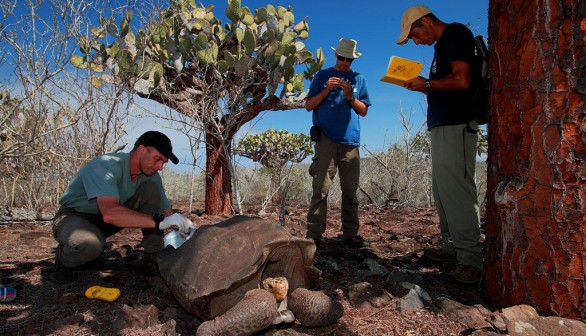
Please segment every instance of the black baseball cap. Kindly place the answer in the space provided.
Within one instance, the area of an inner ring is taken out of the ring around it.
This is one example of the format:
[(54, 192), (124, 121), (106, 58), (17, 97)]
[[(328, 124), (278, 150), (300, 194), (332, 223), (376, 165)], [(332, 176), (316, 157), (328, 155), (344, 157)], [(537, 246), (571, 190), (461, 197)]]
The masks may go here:
[(175, 164), (178, 164), (179, 160), (172, 152), (172, 147), (170, 139), (162, 133), (157, 131), (147, 131), (138, 138), (134, 146), (136, 147), (140, 145), (146, 146), (153, 147)]

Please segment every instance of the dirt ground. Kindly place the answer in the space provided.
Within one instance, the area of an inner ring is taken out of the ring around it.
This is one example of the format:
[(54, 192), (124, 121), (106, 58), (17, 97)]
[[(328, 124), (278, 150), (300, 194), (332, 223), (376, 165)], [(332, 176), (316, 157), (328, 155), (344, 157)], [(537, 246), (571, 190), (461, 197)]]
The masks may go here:
[[(161, 290), (161, 278), (141, 275), (135, 267), (140, 250), (140, 232), (136, 230), (124, 230), (109, 239), (109, 247), (104, 256), (94, 267), (76, 271), (77, 280), (68, 284), (57, 284), (49, 277), (54, 262), (53, 255), (56, 244), (52, 237), (50, 222), (10, 222), (0, 225), (2, 248), (0, 252), (0, 284), (17, 288), (17, 297), (13, 302), (0, 304), (0, 334), (19, 335), (193, 335), (201, 322), (184, 311), (170, 294), (163, 294)], [(396, 307), (400, 297), (388, 276), (372, 275), (364, 261), (371, 258), (390, 271), (400, 271), (409, 275), (409, 281), (422, 287), (432, 298), (447, 297), (468, 305), (483, 303), (479, 286), (466, 287), (450, 283), (442, 278), (447, 270), (423, 257), (423, 248), (439, 245), (439, 230), (437, 217), (433, 209), (393, 209), (361, 208), (362, 236), (371, 243), (371, 247), (358, 249), (344, 246), (338, 236), (341, 232), (339, 209), (330, 209), (328, 229), (315, 257), (315, 264), (323, 273), (323, 292), (344, 304), (345, 314), (335, 325), (318, 329), (305, 329), (297, 324), (268, 329), (258, 334), (285, 335), (305, 334), (315, 335), (467, 335), (466, 326), (449, 320), (435, 309), (432, 301), (427, 308), (409, 312), (400, 312)], [(366, 281), (391, 292), (391, 300), (378, 307), (355, 307), (350, 304), (348, 290), (352, 285)], [(93, 284), (121, 289), (121, 297), (113, 302), (86, 299), (84, 291)], [(135, 324), (123, 321), (123, 310), (130, 308), (141, 309), (150, 305), (156, 306), (155, 321), (148, 322), (149, 328), (136, 327), (148, 317), (139, 313)], [(305, 209), (293, 208), (288, 211), (285, 225), (294, 235), (305, 236)], [(222, 217), (190, 214), (196, 225), (205, 225), (226, 219)], [(278, 214), (269, 212), (265, 217), (278, 222)], [(256, 214), (255, 209), (249, 209), (249, 214)]]

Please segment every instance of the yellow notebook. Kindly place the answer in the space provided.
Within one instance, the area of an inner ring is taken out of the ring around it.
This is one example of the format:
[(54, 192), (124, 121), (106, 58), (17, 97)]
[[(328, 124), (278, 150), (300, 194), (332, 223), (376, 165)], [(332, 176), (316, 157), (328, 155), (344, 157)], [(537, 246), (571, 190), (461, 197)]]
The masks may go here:
[(391, 56), (388, 67), (386, 73), (380, 80), (384, 82), (395, 84), (400, 86), (404, 86), (404, 82), (418, 76), (420, 72), (423, 67), (422, 63), (418, 62), (395, 56)]

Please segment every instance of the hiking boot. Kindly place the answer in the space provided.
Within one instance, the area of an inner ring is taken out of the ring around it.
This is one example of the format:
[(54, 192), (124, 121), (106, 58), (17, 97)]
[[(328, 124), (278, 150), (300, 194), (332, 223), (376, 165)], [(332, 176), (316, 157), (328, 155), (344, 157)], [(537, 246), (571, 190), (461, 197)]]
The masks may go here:
[(149, 276), (157, 276), (160, 274), (159, 271), (156, 257), (158, 253), (143, 253), (142, 257), (138, 261), (136, 265), (136, 271), (141, 274)]
[(461, 284), (469, 285), (473, 285), (479, 283), (482, 278), (482, 271), (475, 267), (468, 265), (457, 264), (453, 270), (446, 274), (446, 277), (448, 280), (457, 282)]
[(51, 272), (49, 276), (52, 281), (58, 284), (65, 284), (73, 282), (76, 278), (73, 272), (73, 270), (64, 266), (56, 256), (55, 259), (55, 263)]
[(457, 262), (456, 254), (453, 252), (449, 252), (444, 250), (440, 248), (430, 248), (424, 250), (424, 255), (429, 259), (433, 261), (440, 262)]
[(371, 245), (366, 241), (359, 235), (351, 237), (347, 237), (343, 239), (344, 243), (345, 244), (349, 246), (359, 248), (364, 247), (368, 247)]

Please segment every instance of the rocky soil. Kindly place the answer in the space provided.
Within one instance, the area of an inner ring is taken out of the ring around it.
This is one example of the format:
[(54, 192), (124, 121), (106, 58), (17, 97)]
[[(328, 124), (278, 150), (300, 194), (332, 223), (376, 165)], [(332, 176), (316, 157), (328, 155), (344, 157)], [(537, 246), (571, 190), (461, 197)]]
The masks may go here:
[[(305, 329), (296, 324), (282, 326), (262, 331), (260, 335), (484, 335), (511, 333), (510, 317), (485, 306), (480, 286), (462, 286), (448, 282), (443, 276), (451, 266), (433, 263), (422, 255), (425, 247), (439, 246), (439, 231), (437, 217), (432, 209), (386, 209), (362, 208), (361, 212), (362, 234), (372, 247), (358, 249), (345, 246), (338, 236), (340, 232), (339, 209), (330, 209), (330, 222), (324, 239), (315, 256), (315, 264), (323, 273), (323, 291), (343, 304), (346, 313), (336, 324), (318, 329)], [(171, 294), (166, 294), (162, 278), (142, 275), (135, 266), (141, 253), (139, 230), (125, 230), (110, 238), (108, 249), (101, 259), (85, 269), (75, 272), (76, 281), (66, 284), (55, 283), (50, 277), (54, 261), (53, 255), (56, 244), (52, 237), (50, 222), (18, 221), (3, 221), (0, 227), (2, 246), (0, 253), (0, 285), (17, 288), (17, 297), (13, 302), (0, 304), (0, 334), (13, 335), (194, 335), (201, 321), (189, 315), (180, 307)], [(111, 302), (87, 299), (83, 294), (92, 284), (119, 288), (122, 294), (118, 300)], [(294, 235), (305, 236), (305, 208), (291, 208), (288, 213), (285, 225)], [(197, 225), (207, 225), (222, 220), (226, 217), (188, 214)], [(278, 221), (278, 214), (269, 212), (261, 215), (269, 220)], [(521, 307), (521, 314), (537, 315), (530, 307)], [(249, 209), (248, 214), (259, 214), (255, 209)]]

